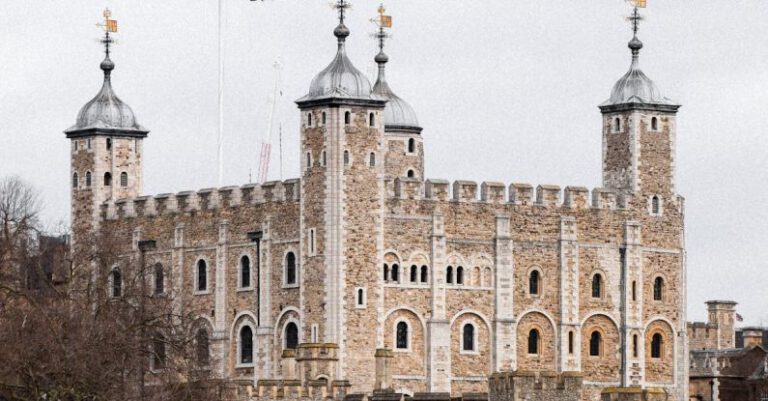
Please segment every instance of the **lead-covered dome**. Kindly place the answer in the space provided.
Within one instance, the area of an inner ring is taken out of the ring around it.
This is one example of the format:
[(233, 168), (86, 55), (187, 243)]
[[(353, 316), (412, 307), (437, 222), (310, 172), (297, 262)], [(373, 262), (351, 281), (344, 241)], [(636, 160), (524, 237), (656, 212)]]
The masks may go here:
[(130, 131), (147, 132), (137, 121), (133, 110), (125, 103), (117, 97), (111, 86), (111, 72), (114, 68), (114, 64), (107, 54), (107, 56), (100, 66), (104, 73), (104, 81), (101, 89), (96, 96), (82, 107), (77, 116), (76, 124), (64, 132), (69, 132), (93, 129), (113, 129), (125, 131)]
[(612, 90), (610, 97), (602, 106), (607, 106), (632, 103), (670, 105), (674, 104), (671, 100), (663, 96), (657, 86), (650, 78), (645, 75), (639, 67), (639, 52), (643, 45), (641, 41), (635, 36), (629, 43), (629, 47), (632, 52), (632, 60), (629, 71), (617, 81)]
[(421, 131), (415, 111), (406, 101), (395, 94), (391, 89), (386, 79), (385, 70), (385, 65), (388, 60), (388, 56), (381, 51), (375, 59), (379, 66), (378, 78), (374, 86), (373, 92), (379, 96), (387, 100), (383, 114), (385, 129), (408, 129)]

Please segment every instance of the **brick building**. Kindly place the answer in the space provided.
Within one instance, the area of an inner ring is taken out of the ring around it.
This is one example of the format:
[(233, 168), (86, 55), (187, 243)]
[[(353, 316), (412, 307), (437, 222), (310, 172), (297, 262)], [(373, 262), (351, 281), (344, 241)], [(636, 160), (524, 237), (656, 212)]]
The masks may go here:
[(149, 131), (138, 124), (132, 110), (115, 95), (110, 83), (114, 64), (108, 55), (101, 65), (105, 79), (100, 93), (80, 110), (76, 124), (65, 132), (71, 143), (73, 243), (76, 249), (87, 237), (107, 232), (122, 239), (123, 263), (114, 266), (114, 276), (136, 264), (140, 240), (154, 240), (158, 247), (141, 258), (165, 278), (169, 290), (180, 297), (179, 308), (200, 314), (199, 331), (210, 345), (211, 369), (220, 377), (250, 383), (264, 393), (289, 383), (339, 394), (391, 387), (403, 393), (438, 392), (457, 394), (488, 391), (488, 376), (498, 372), (529, 372), (580, 377), (584, 400), (596, 400), (604, 388), (638, 386), (658, 388), (682, 396), (687, 392), (687, 353), (685, 320), (685, 254), (683, 238), (683, 200), (675, 189), (676, 104), (665, 98), (638, 66), (641, 43), (635, 35), (629, 43), (632, 56), (630, 69), (614, 86), (609, 99), (600, 105), (603, 165), (603, 187), (591, 190), (578, 186), (532, 185), (424, 179), (425, 139), (413, 109), (393, 92), (386, 79), (384, 46), (376, 57), (380, 72), (375, 86), (351, 64), (344, 45), (350, 33), (344, 24), (345, 1), (339, 0), (341, 20), (334, 31), (338, 47), (333, 61), (312, 80), (308, 93), (298, 100), (302, 157), (300, 178), (285, 181), (149, 196), (142, 194), (142, 152)]

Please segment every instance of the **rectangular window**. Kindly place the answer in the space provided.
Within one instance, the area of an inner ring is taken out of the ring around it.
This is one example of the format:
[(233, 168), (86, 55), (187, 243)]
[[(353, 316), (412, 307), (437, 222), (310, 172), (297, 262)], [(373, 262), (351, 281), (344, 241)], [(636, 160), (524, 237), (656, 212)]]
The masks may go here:
[(90, 151), (91, 147), (91, 139), (87, 139), (87, 149), (89, 149)]
[(317, 324), (313, 324), (311, 327), (311, 338), (313, 343), (317, 343), (318, 341), (318, 326)]
[(314, 256), (316, 251), (315, 228), (311, 228), (309, 231), (309, 237), (308, 248), (309, 254), (310, 256)]

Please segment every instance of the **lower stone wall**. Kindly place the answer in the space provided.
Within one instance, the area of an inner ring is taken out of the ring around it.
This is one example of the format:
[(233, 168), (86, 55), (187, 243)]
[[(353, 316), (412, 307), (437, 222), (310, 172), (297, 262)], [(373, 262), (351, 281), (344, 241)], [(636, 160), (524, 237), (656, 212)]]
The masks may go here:
[(535, 372), (517, 371), (513, 372), (499, 373), (492, 375), (489, 381), (489, 401), (582, 401), (582, 375), (575, 372), (566, 372), (559, 374), (552, 372)]

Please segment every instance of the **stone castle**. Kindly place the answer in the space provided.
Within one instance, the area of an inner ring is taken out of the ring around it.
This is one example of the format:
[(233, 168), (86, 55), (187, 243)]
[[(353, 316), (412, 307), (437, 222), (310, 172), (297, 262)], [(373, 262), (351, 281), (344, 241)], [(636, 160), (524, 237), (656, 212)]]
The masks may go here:
[(351, 64), (344, 45), (350, 33), (344, 22), (346, 1), (339, 0), (340, 21), (334, 32), (338, 49), (331, 63), (312, 80), (307, 94), (298, 100), (302, 157), (299, 179), (149, 196), (142, 194), (144, 140), (150, 131), (139, 125), (131, 108), (117, 98), (110, 83), (114, 65), (108, 53), (101, 66), (105, 77), (101, 91), (81, 109), (75, 125), (64, 132), (71, 141), (72, 221), (74, 246), (101, 230), (125, 239), (120, 248), (126, 262), (115, 266), (110, 275), (112, 296), (120, 296), (121, 275), (139, 255), (141, 241), (154, 241), (156, 248), (141, 252), (147, 264), (155, 266), (154, 290), (179, 296), (179, 308), (199, 315), (198, 339), (209, 348), (211, 370), (220, 378), (248, 383), (264, 395), (289, 384), (333, 395), (389, 389), (408, 394), (425, 392), (459, 394), (488, 392), (490, 375), (578, 378), (584, 400), (596, 400), (605, 389), (637, 387), (660, 389), (684, 398), (688, 390), (685, 294), (684, 202), (675, 189), (676, 104), (668, 100), (639, 68), (640, 39), (630, 40), (631, 66), (599, 109), (602, 114), (602, 187), (591, 190), (582, 187), (437, 180), (424, 178), (425, 139), (413, 108), (392, 91), (384, 74), (388, 58), (382, 50), (374, 57), (380, 68), (374, 85)]

